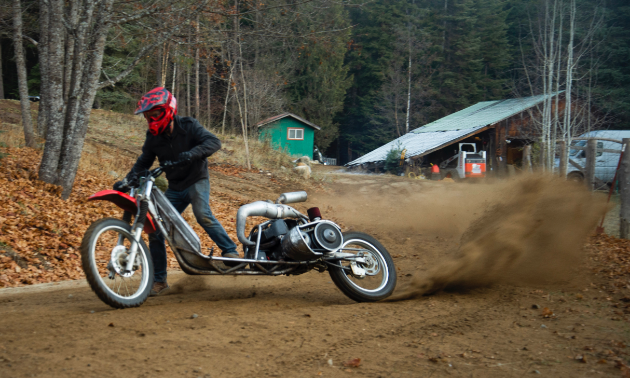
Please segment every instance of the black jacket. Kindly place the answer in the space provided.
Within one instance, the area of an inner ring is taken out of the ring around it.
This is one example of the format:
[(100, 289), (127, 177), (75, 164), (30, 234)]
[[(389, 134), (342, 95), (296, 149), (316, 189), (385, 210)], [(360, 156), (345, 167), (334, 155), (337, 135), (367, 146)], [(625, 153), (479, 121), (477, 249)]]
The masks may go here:
[(164, 133), (154, 136), (148, 130), (142, 149), (142, 153), (133, 167), (130, 173), (140, 173), (150, 168), (157, 157), (161, 165), (166, 161), (176, 162), (180, 153), (190, 151), (193, 156), (190, 164), (172, 169), (166, 171), (166, 177), (169, 183), (169, 188), (176, 191), (182, 191), (201, 179), (209, 179), (208, 171), (207, 158), (221, 148), (221, 142), (217, 137), (202, 127), (195, 118), (174, 116), (174, 127), (172, 133), (168, 136)]

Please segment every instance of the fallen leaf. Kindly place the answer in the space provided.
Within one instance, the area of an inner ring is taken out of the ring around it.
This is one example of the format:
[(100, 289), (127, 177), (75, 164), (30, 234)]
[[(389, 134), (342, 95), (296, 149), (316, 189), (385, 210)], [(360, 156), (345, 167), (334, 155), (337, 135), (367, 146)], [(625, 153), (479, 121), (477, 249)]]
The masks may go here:
[(555, 316), (554, 312), (547, 307), (544, 307), (542, 312), (542, 316), (545, 318), (551, 318), (555, 317)]

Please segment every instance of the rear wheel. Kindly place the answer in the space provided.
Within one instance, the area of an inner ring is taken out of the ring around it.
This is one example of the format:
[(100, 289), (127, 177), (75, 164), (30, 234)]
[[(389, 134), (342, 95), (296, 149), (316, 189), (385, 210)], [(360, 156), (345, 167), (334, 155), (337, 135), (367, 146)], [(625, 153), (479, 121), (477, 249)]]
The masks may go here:
[(344, 253), (352, 253), (364, 256), (365, 262), (352, 263), (348, 261), (339, 261), (339, 267), (330, 267), (329, 272), (334, 284), (348, 297), (358, 302), (372, 302), (384, 299), (391, 295), (396, 285), (397, 279), (393, 260), (383, 245), (370, 235), (358, 232), (343, 233), (344, 243), (340, 251)]
[(92, 289), (103, 302), (115, 308), (139, 307), (148, 297), (153, 284), (153, 264), (147, 247), (144, 241), (140, 241), (131, 271), (126, 270), (131, 244), (133, 238), (130, 225), (118, 219), (106, 218), (92, 224), (85, 233), (81, 246), (82, 265), (88, 281)]

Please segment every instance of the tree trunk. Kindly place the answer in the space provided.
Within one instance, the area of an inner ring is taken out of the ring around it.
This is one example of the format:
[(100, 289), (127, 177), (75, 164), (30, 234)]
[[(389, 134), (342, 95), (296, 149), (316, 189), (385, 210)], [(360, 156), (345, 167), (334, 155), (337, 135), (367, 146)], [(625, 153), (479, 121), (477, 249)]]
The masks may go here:
[(167, 83), (168, 66), (170, 51), (170, 45), (167, 43), (161, 45), (164, 46), (164, 53), (162, 59), (162, 78), (161, 78), (163, 86), (165, 87)]
[(212, 126), (211, 104), (211, 76), (208, 71), (207, 74), (207, 121), (209, 130)]
[(199, 62), (200, 58), (199, 35), (200, 31), (199, 20), (199, 15), (197, 15), (196, 24), (195, 49), (195, 116), (198, 120), (200, 117), (200, 89), (199, 91), (200, 83), (200, 66)]
[(177, 96), (175, 95), (176, 89), (176, 85), (177, 69), (177, 65), (176, 61), (174, 61), (173, 68), (173, 74), (171, 90), (173, 94), (173, 96)]
[(18, 80), (22, 117), (26, 146), (34, 148), (36, 146), (35, 135), (33, 129), (32, 119), (30, 109), (30, 104), (28, 96), (27, 75), (23, 47), (22, 24), (22, 13), (20, 0), (13, 0), (13, 15), (14, 37), (15, 58), (18, 74)]
[(597, 140), (593, 139), (588, 139), (587, 144), (585, 167), (585, 177), (584, 182), (589, 191), (591, 191), (594, 189), (595, 173), (596, 162), (597, 148)]
[(106, 21), (115, 0), (105, 0), (99, 3), (99, 8), (95, 18), (95, 24), (92, 30), (92, 37), (86, 51), (75, 50), (78, 55), (81, 51), (86, 57), (84, 70), (74, 71), (76, 75), (82, 75), (80, 88), (74, 87), (72, 92), (80, 94), (76, 98), (78, 105), (73, 111), (68, 113), (66, 132), (63, 155), (63, 159), (60, 163), (61, 168), (59, 182), (63, 188), (62, 198), (67, 199), (70, 195), (80, 160), (92, 106), (98, 87), (98, 81), (100, 76), (107, 34), (110, 27)]
[(40, 88), (40, 98), (37, 125), (39, 136), (45, 136), (47, 131), (47, 125), (48, 115), (51, 111), (49, 106), (50, 100), (47, 96), (49, 92), (48, 64), (49, 58), (49, 40), (48, 36), (49, 22), (49, 12), (48, 7), (44, 5), (44, 0), (40, 0), (39, 8), (40, 8), (39, 14), (40, 16), (39, 22), (40, 26), (40, 36), (38, 44), (38, 55), (41, 81)]
[(2, 53), (1, 44), (0, 47), (0, 100), (3, 99), (4, 99), (4, 91), (3, 80), (2, 61), (3, 63), (2, 57)]
[(232, 65), (227, 83), (227, 89), (225, 99), (223, 117), (221, 133), (223, 136), (225, 133), (225, 125), (226, 121), (227, 107), (230, 95), (230, 90), (232, 81), (233, 71), (234, 65)]
[(156, 61), (157, 61), (156, 74), (156, 81), (157, 87), (164, 87), (162, 71), (163, 73), (163, 56), (164, 54), (163, 49), (163, 45), (161, 45), (158, 50), (157, 52), (157, 56)]
[(567, 147), (571, 145), (572, 139), (572, 117), (571, 112), (572, 100), (573, 70), (574, 66), (573, 57), (575, 26), (575, 15), (576, 17), (575, 1), (572, 0), (570, 5), (571, 9), (570, 14), (570, 38), (568, 47), (567, 68), (566, 76), (565, 99), (564, 125), (566, 136)]
[[(64, 95), (64, 103), (67, 104), (70, 90), (73, 72), (72, 74), (74, 63), (74, 49), (75, 45), (72, 37), (64, 27), (65, 45), (64, 70), (64, 80), (63, 78), (64, 87), (63, 91)], [(74, 28), (76, 26), (78, 15), (78, 1), (71, 1), (68, 10), (68, 18), (70, 25)]]
[(568, 154), (567, 145), (566, 141), (560, 141), (559, 143), (558, 141), (560, 154), (559, 163), (559, 176), (564, 179), (566, 178), (567, 174)]
[(192, 117), (193, 114), (191, 100), (191, 82), (190, 77), (191, 79), (190, 65), (187, 64), (186, 69), (186, 107), (187, 113), (186, 111), (186, 116)]
[(411, 71), (412, 67), (411, 48), (411, 37), (409, 34), (409, 49), (408, 54), (409, 52), (408, 67), (408, 86), (407, 101), (406, 124), (406, 133), (409, 133), (410, 123), (410, 115), (411, 109), (410, 111), (411, 99)]
[(63, 10), (64, 0), (41, 0), (40, 7), (47, 7), (49, 16), (48, 30), (42, 30), (41, 33), (48, 33), (48, 79), (49, 85), (46, 93), (42, 95), (49, 97), (49, 112), (47, 116), (47, 120), (46, 143), (39, 171), (39, 177), (42, 181), (53, 184), (57, 184), (59, 164), (59, 160), (63, 141), (63, 127), (64, 115), (63, 92), (63, 61), (64, 57), (63, 48), (63, 35), (64, 31), (62, 23), (64, 14)]
[[(242, 50), (240, 40), (239, 41), (239, 52), (240, 60), (239, 58), (241, 73), (241, 77), (243, 88), (244, 114), (244, 119), (240, 107), (240, 102), (239, 105), (239, 111), (241, 114), (241, 122), (243, 130), (244, 145), (245, 147), (247, 165), (248, 169), (251, 169), (251, 165), (250, 160), (248, 142), (248, 128), (247, 89), (246, 82), (244, 76), (243, 62), (242, 55)], [(237, 101), (239, 96), (236, 93)]]

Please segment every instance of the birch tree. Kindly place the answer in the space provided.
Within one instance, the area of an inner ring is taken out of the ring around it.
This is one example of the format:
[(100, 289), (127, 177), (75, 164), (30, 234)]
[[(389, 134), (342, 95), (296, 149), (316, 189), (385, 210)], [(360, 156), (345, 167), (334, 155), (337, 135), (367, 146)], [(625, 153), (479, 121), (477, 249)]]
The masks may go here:
[[(584, 131), (578, 125), (573, 110), (577, 106), (573, 102), (576, 81), (581, 80), (575, 76), (583, 57), (588, 56), (594, 45), (594, 36), (601, 27), (602, 21), (602, 13), (597, 4), (591, 9), (578, 7), (576, 0), (542, 0), (538, 9), (539, 13), (534, 19), (530, 19), (530, 32), (534, 54), (531, 60), (527, 60), (523, 54), (523, 67), (531, 96), (541, 93), (545, 96), (542, 105), (535, 109), (540, 117), (532, 112), (532, 119), (539, 120), (538, 128), (541, 147), (541, 166), (544, 171), (554, 171), (556, 148), (556, 139), (566, 139), (565, 147), (569, 153), (572, 136)], [(584, 114), (583, 118), (590, 119), (590, 109), (586, 111), (586, 107), (582, 107), (589, 115)], [(561, 92), (564, 99), (564, 111), (561, 112)], [(566, 172), (567, 166), (559, 167), (560, 172)], [(564, 26), (568, 21), (568, 28)]]

